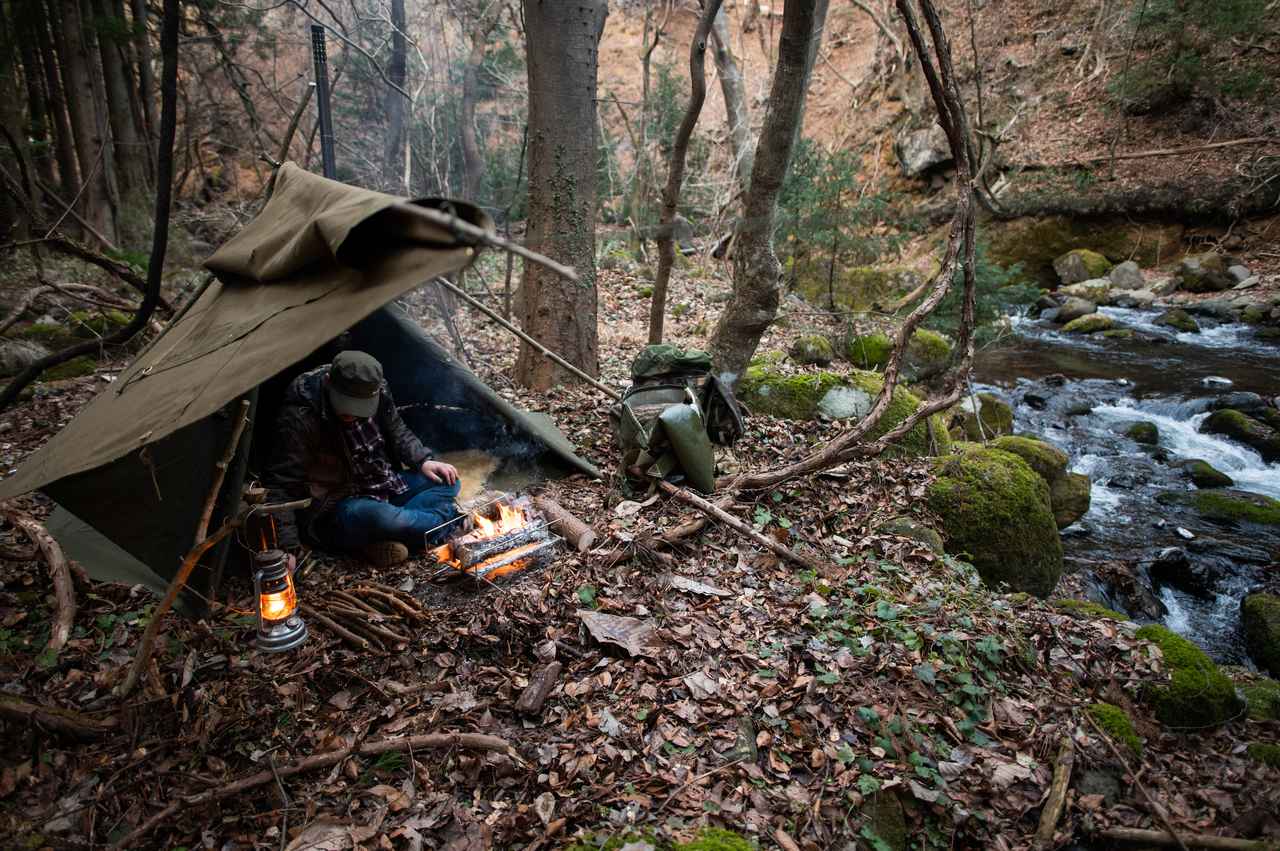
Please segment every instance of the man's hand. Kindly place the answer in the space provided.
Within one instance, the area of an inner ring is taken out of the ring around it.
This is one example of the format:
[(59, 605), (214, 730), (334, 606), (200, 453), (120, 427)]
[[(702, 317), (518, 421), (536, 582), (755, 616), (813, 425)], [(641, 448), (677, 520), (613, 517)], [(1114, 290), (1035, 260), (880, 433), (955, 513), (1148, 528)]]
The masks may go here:
[(426, 477), (438, 483), (455, 484), (458, 480), (458, 473), (455, 467), (449, 464), (437, 461), (429, 460), (422, 462), (421, 471)]

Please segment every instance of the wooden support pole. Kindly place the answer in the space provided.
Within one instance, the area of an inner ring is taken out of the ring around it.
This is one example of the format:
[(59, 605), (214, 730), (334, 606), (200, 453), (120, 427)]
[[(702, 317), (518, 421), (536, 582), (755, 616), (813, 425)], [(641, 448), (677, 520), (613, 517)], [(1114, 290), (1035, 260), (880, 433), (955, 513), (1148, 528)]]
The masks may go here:
[(573, 365), (503, 318), (464, 291), (443, 279), (437, 279), (440, 285), (457, 295), (470, 305), (531, 346), (543, 355), (580, 379), (590, 384), (613, 399), (620, 401), (622, 397), (620, 393), (597, 380)]

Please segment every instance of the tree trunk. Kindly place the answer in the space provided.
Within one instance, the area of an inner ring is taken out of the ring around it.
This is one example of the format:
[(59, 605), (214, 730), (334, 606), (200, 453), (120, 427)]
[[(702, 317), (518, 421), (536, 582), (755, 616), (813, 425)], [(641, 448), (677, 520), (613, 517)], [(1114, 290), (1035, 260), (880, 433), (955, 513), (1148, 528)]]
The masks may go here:
[[(578, 282), (562, 279), (538, 265), (525, 263), (522, 280), (520, 310), (524, 331), (591, 376), (598, 376), (596, 275), (594, 263), (595, 247), (597, 128), (596, 86), (599, 42), (608, 12), (607, 0), (583, 0), (573, 3), (524, 0), (529, 98), (529, 187), (527, 243), (529, 247), (559, 262), (576, 267)], [(516, 379), (532, 389), (545, 389), (571, 376), (523, 342), (516, 368)]]
[[(409, 188), (404, 185), (404, 158), (406, 139), (406, 100), (401, 92), (392, 87), (386, 93), (387, 122), (382, 167), (382, 178), (384, 185), (393, 191), (408, 195)], [(391, 44), (391, 55), (386, 71), (389, 81), (401, 89), (405, 89), (407, 77), (407, 61), (406, 16), (404, 0), (391, 0), (391, 21), (393, 28)]]
[(81, 178), (80, 208), (86, 221), (112, 241), (117, 239), (114, 212), (110, 204), (106, 172), (109, 167), (97, 121), (95, 89), (90, 70), (92, 66), (86, 36), (86, 26), (82, 19), (79, 0), (56, 0), (59, 14), (50, 19), (59, 30), (60, 42), (58, 56), (66, 87), (66, 102)]
[(737, 188), (745, 195), (748, 189), (754, 154), (754, 142), (751, 135), (748, 105), (743, 76), (730, 47), (730, 37), (725, 14), (722, 7), (713, 24), (712, 35), (714, 48), (713, 54), (725, 103), (734, 163), (733, 175)]
[[(125, 197), (122, 201), (122, 209), (143, 203), (149, 189), (146, 164), (144, 135), (136, 124), (129, 94), (129, 85), (124, 73), (125, 61), (120, 42), (124, 41), (126, 23), (105, 0), (93, 0), (92, 6), (98, 31), (98, 44), (109, 123), (112, 139), (115, 173), (119, 186), (123, 187)], [(149, 217), (143, 214), (139, 217), (144, 221)], [(130, 234), (135, 238), (143, 234)]]
[(88, 67), (94, 94), (94, 118), (98, 143), (102, 149), (100, 170), (104, 178), (107, 200), (115, 226), (114, 238), (119, 236), (121, 225), (121, 205), (117, 170), (116, 139), (113, 133), (112, 120), (112, 110), (108, 103), (106, 78), (102, 68), (98, 21), (94, 8), (98, 0), (81, 0), (80, 10), (88, 61)]
[(720, 9), (721, 0), (707, 0), (702, 17), (692, 39), (690, 49), (690, 68), (691, 98), (672, 146), (667, 182), (663, 194), (663, 207), (660, 215), (658, 240), (659, 262), (651, 299), (648, 342), (655, 345), (663, 341), (666, 293), (675, 252), (673, 226), (684, 175), (688, 144), (705, 100), (706, 91), (705, 72), (705, 50), (712, 24)]
[(139, 96), (149, 139), (154, 138), (157, 132), (155, 109), (155, 87), (149, 31), (146, 0), (129, 0), (132, 14), (132, 27), (137, 51)]
[(79, 193), (80, 177), (63, 83), (56, 60), (57, 50), (49, 22), (42, 17), (46, 12), (38, 6), (31, 7), (35, 17), (30, 21), (30, 31), (35, 39), (44, 76), (48, 110), (58, 170), (58, 183), (49, 185), (60, 187), (63, 200), (69, 203)]
[[(34, 26), (39, 23), (34, 14), (36, 10), (34, 6), (23, 4), (15, 12), (13, 24), (18, 40), (28, 108), (27, 132), (33, 151), (31, 158), (37, 175), (46, 186), (52, 187), (56, 185), (55, 162), (52, 152), (52, 141), (43, 66), (40, 60), (37, 40), (34, 35)], [(32, 198), (38, 208), (40, 204), (39, 198)]]
[(479, 71), (485, 57), (485, 44), (488, 31), (481, 27), (471, 34), (471, 45), (465, 68), (461, 105), (460, 130), (464, 169), (464, 198), (474, 203), (478, 201), (484, 172), (484, 164), (478, 141), (475, 113), (479, 87)]
[(775, 319), (780, 296), (779, 290), (781, 266), (772, 246), (777, 198), (785, 178), (803, 114), (804, 97), (826, 14), (828, 0), (790, 0), (785, 8), (776, 69), (764, 122), (754, 160), (750, 188), (744, 203), (744, 216), (735, 244), (733, 294), (714, 330), (710, 346), (718, 369), (734, 384), (751, 359), (764, 332)]

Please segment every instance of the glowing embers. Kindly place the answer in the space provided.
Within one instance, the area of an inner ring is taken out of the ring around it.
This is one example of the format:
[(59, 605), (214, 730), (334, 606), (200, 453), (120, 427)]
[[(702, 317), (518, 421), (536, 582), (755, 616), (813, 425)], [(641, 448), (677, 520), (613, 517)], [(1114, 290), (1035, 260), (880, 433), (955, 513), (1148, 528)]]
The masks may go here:
[(561, 539), (551, 534), (547, 523), (533, 507), (528, 497), (521, 497), (513, 500), (501, 499), (470, 516), (471, 530), (433, 551), (436, 560), (456, 572), (489, 579), (516, 573), (531, 567), (550, 563)]
[(285, 554), (277, 548), (254, 554), (255, 567), (254, 583), (257, 600), (258, 628), (256, 645), (259, 649), (270, 652), (280, 652), (294, 649), (305, 641), (308, 635), (306, 624), (298, 613), (297, 593)]

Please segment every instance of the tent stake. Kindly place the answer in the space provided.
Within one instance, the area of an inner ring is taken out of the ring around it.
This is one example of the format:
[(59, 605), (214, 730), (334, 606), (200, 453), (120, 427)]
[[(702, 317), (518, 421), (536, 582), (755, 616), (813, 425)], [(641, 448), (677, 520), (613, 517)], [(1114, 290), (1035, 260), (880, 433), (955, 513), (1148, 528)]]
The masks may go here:
[(442, 278), (436, 278), (438, 283), (461, 298), (467, 303), (533, 347), (543, 355), (571, 373), (590, 384), (614, 400), (621, 401), (621, 394), (569, 363), (561, 357), (548, 349), (536, 340), (509, 322), (464, 291)]

